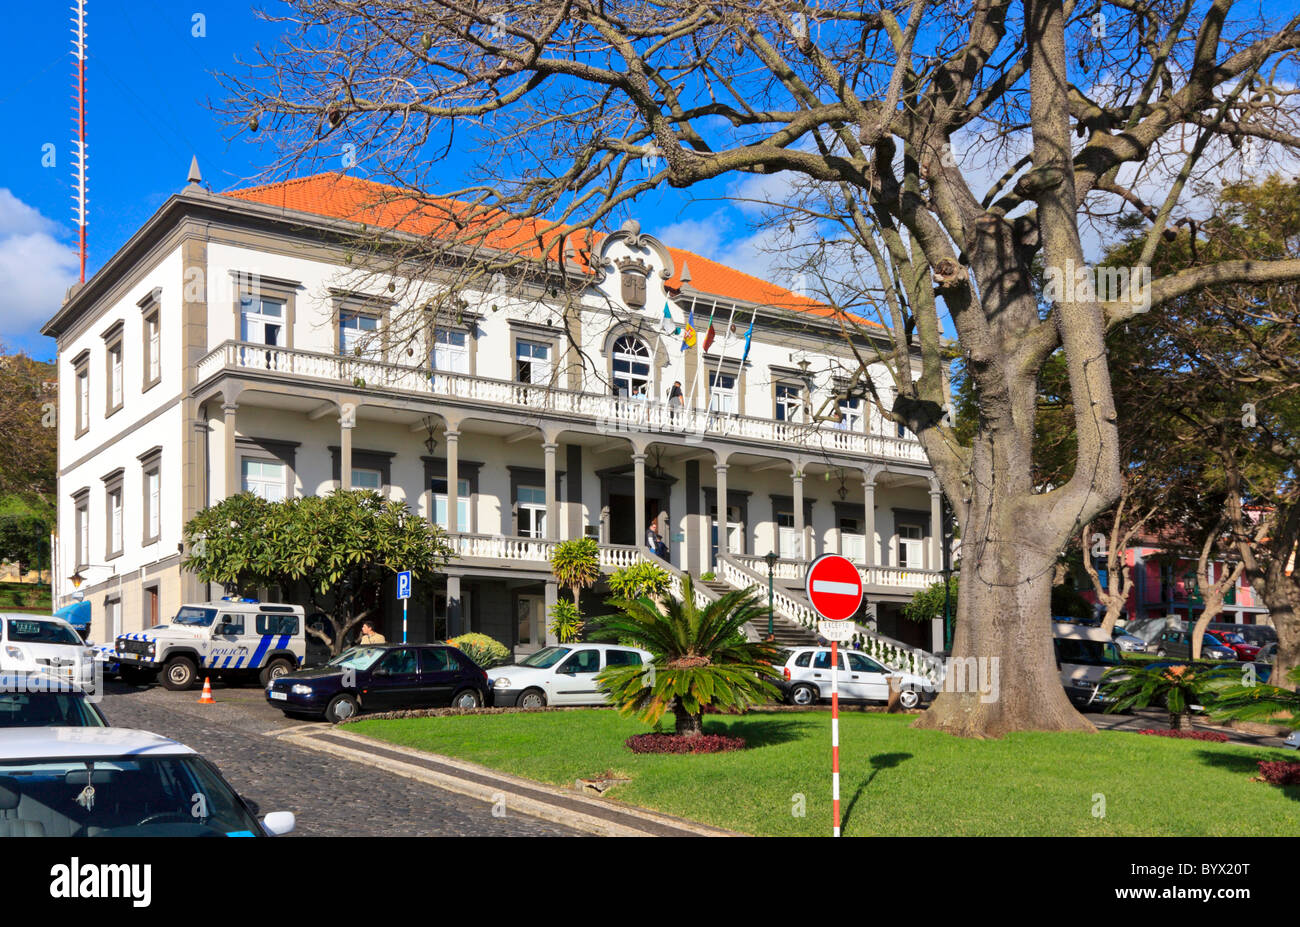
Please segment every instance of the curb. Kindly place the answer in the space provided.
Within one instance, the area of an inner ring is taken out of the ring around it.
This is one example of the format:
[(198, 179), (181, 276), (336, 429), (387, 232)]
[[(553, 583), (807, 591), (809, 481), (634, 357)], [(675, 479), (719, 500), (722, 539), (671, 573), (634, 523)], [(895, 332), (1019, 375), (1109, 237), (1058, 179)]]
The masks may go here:
[(265, 735), (295, 745), (358, 762), (496, 805), (502, 802), (506, 809), (601, 836), (669, 836), (684, 837), (744, 835), (633, 806), (623, 805), (505, 773), (453, 757), (426, 752), (340, 731), (335, 727), (308, 732), (298, 727)]

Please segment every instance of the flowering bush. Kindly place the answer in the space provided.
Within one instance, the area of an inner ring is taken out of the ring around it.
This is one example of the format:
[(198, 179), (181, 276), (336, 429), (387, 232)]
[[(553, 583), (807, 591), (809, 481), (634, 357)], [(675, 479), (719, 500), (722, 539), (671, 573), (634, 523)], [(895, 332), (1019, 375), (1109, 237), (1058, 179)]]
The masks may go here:
[(1271, 784), (1276, 785), (1300, 785), (1300, 762), (1282, 760), (1280, 761), (1259, 761), (1260, 777)]
[(649, 733), (629, 737), (625, 743), (634, 753), (664, 753), (668, 754), (711, 753), (743, 749), (746, 745), (744, 738), (713, 734), (702, 734), (691, 736), (663, 733)]
[(1145, 729), (1138, 732), (1142, 734), (1169, 737), (1180, 739), (1186, 739), (1222, 743), (1230, 740), (1229, 735), (1219, 732), (1184, 730), (1165, 730)]

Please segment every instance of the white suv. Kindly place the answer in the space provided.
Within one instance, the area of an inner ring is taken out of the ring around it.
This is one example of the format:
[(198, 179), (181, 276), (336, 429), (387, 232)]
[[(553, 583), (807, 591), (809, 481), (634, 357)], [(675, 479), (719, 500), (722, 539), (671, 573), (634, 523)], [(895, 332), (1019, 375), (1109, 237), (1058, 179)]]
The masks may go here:
[[(892, 676), (898, 680), (901, 707), (912, 709), (932, 699), (938, 690), (931, 681), (919, 675), (892, 671), (861, 651), (839, 649), (838, 691), (842, 700), (887, 702), (889, 698), (889, 680)], [(786, 658), (782, 668), (784, 678), (780, 685), (787, 702), (796, 705), (811, 705), (831, 697), (831, 649), (827, 647), (801, 647), (784, 650)]]
[(614, 644), (590, 643), (573, 643), (545, 647), (516, 664), (491, 668), (488, 672), (494, 706), (542, 707), (548, 705), (607, 705), (607, 695), (597, 686), (596, 675), (608, 666), (638, 666), (651, 664), (653, 657), (649, 652), (638, 648)]

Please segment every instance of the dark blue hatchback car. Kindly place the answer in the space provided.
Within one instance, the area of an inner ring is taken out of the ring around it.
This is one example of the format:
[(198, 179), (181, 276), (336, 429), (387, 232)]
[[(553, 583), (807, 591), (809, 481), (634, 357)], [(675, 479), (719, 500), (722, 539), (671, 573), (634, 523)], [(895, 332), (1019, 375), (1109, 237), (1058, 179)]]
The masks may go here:
[(323, 665), (278, 677), (266, 689), (268, 702), (288, 715), (315, 716), (336, 723), (364, 711), (382, 711), (451, 706), (469, 708), (486, 705), (488, 693), (488, 675), (460, 650), (445, 644), (387, 644), (355, 646), (343, 652)]

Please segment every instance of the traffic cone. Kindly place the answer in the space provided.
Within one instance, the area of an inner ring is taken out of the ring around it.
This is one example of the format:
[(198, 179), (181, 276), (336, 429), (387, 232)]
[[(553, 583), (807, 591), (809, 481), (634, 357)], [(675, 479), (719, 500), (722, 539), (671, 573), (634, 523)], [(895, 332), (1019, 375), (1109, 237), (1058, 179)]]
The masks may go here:
[(205, 681), (201, 695), (198, 704), (216, 704), (213, 697), (209, 677), (205, 677)]

